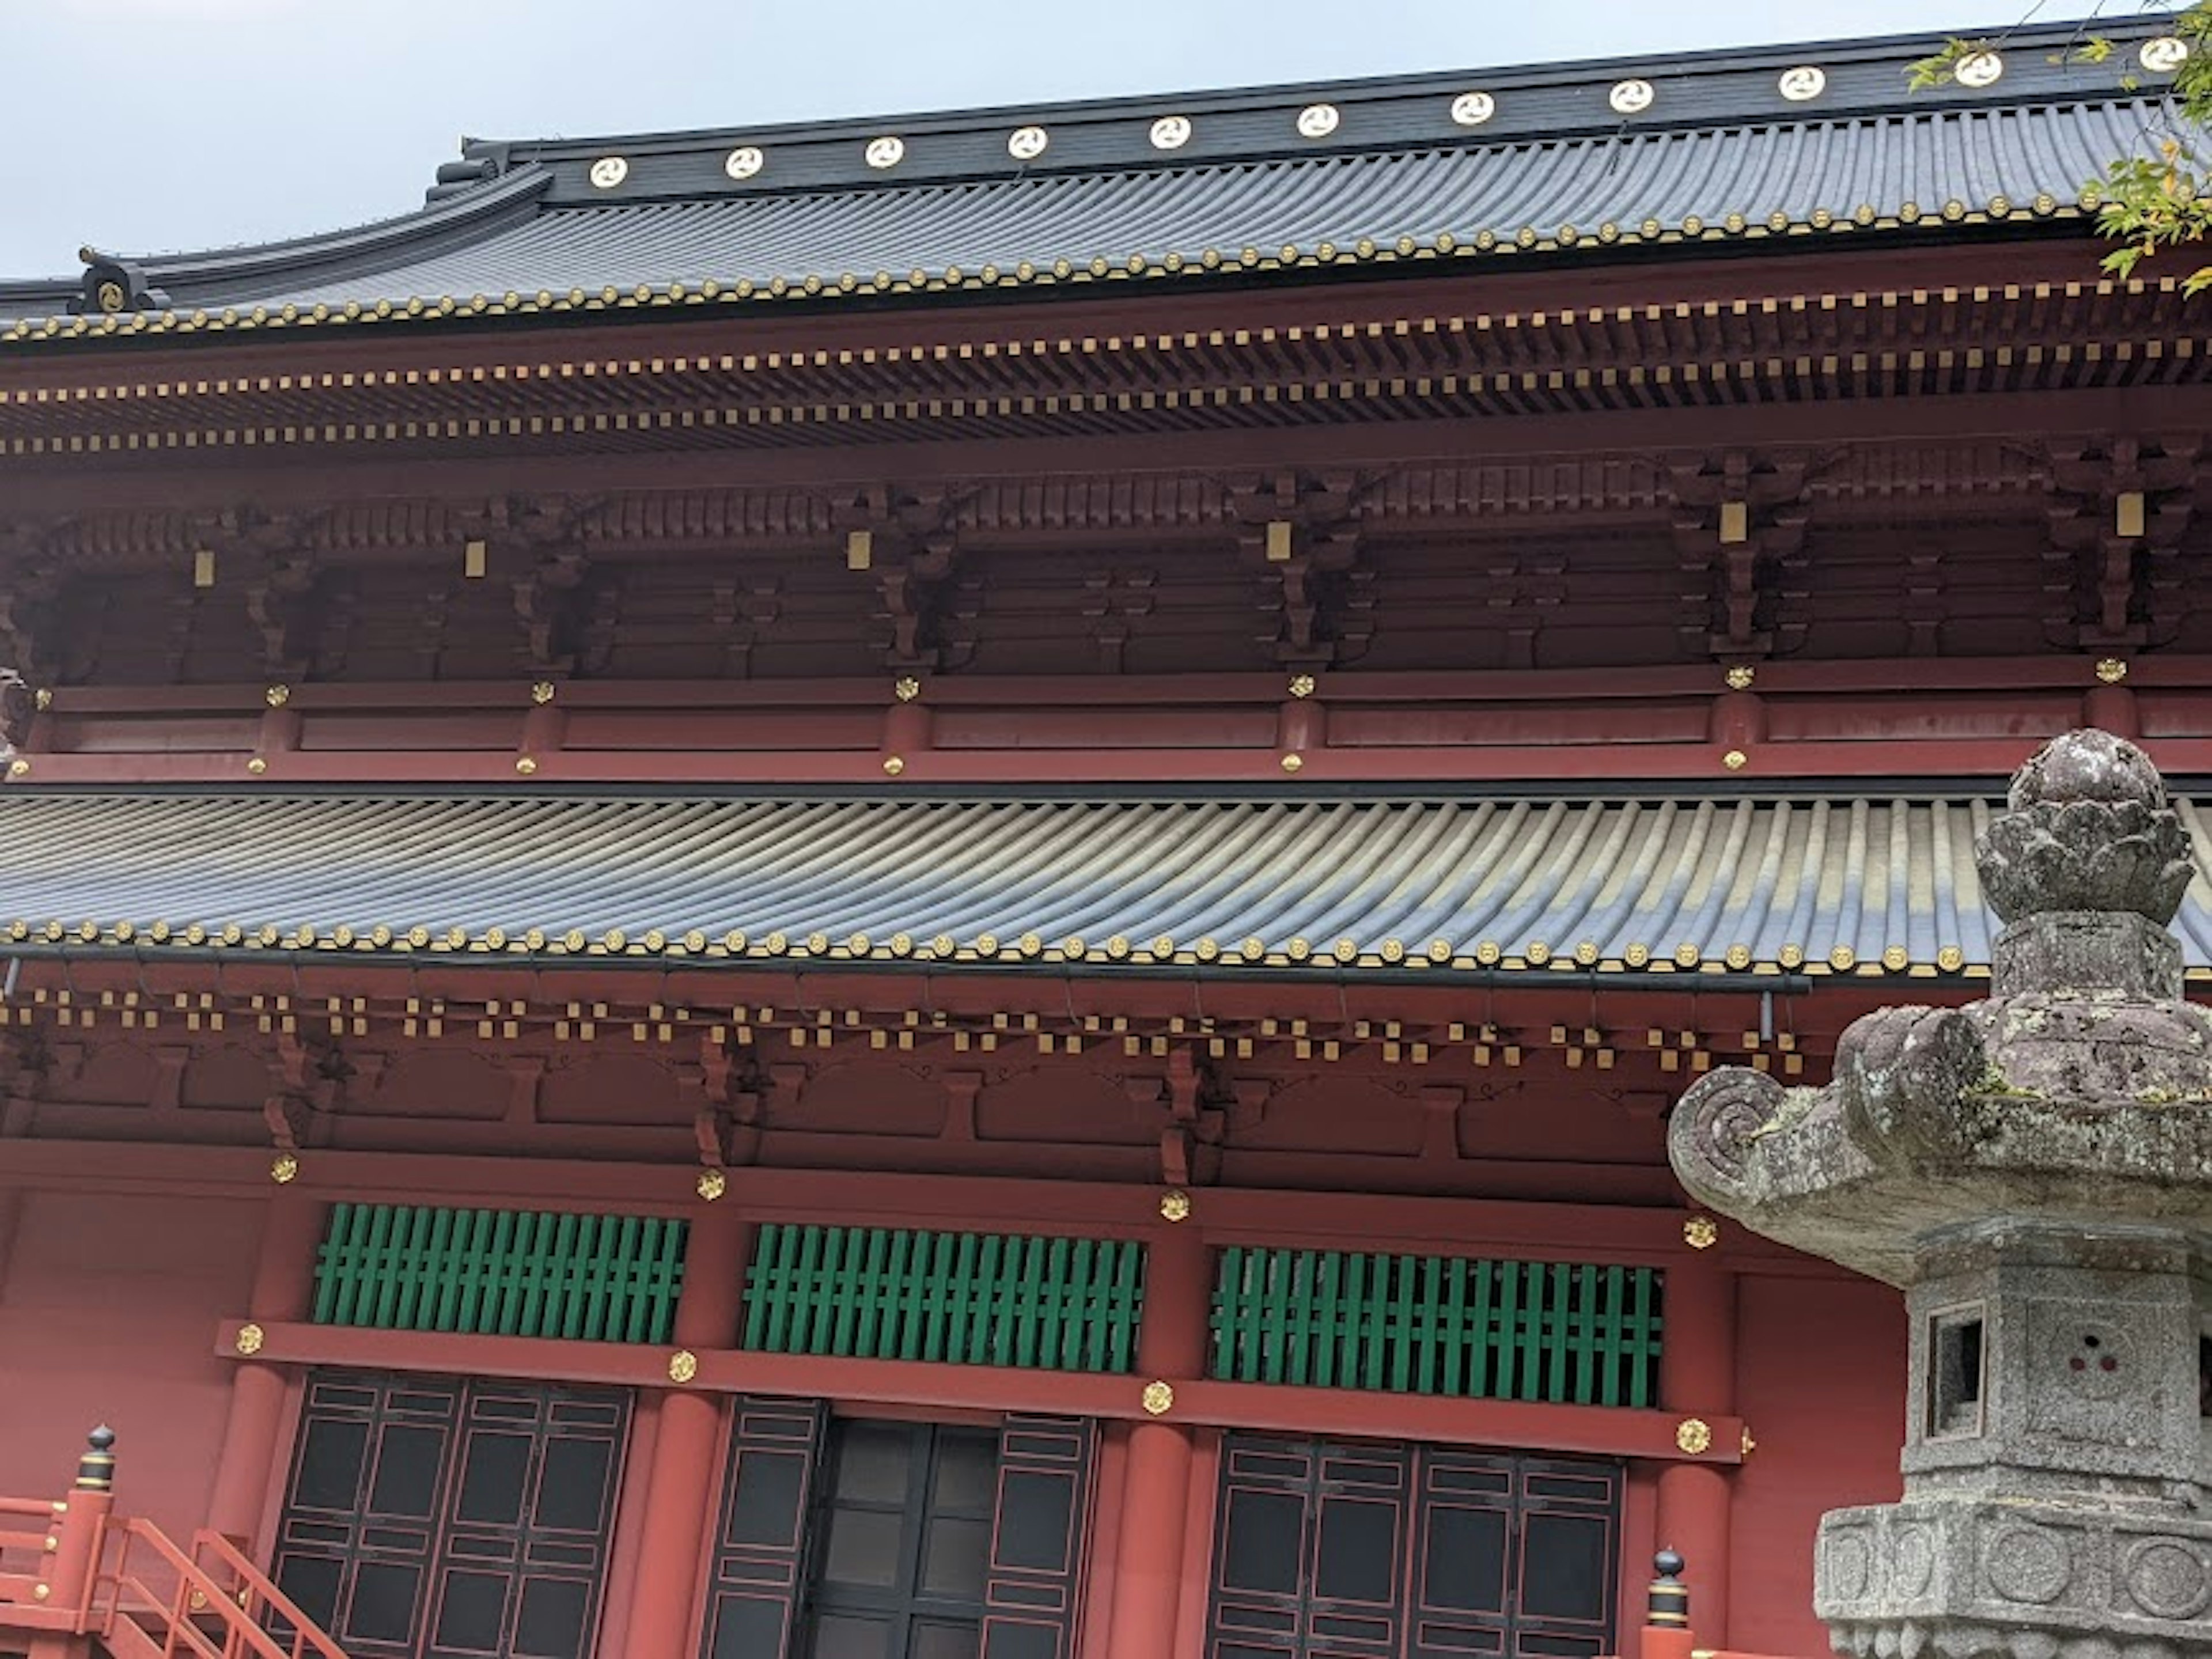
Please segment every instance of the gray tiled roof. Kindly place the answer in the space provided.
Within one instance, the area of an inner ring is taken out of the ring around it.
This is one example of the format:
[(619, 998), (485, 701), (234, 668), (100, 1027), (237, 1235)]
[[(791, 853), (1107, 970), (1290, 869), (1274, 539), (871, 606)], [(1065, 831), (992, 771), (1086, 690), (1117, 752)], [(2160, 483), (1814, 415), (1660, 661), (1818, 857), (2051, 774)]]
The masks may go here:
[[(423, 212), (363, 228), (259, 248), (137, 261), (153, 298), (118, 319), (86, 319), (83, 332), (255, 323), (264, 328), (425, 315), (475, 316), (784, 297), (1206, 276), (1536, 251), (1604, 254), (1662, 244), (2079, 219), (2081, 191), (2117, 156), (2146, 150), (2160, 128), (2159, 76), (2067, 61), (2072, 31), (2054, 27), (2016, 33), (1994, 86), (1908, 93), (1905, 67), (1936, 43), (1921, 38), (1759, 51), (796, 127), (565, 141), (472, 141)], [(0, 283), (0, 339), (48, 337), (42, 323), (76, 296), (70, 284)], [(1161, 114), (1188, 117), (1192, 137), (1163, 152), (1146, 136)], [(1814, 97), (1785, 97), (1781, 73), (1802, 64), (1826, 76)], [(1490, 95), (1495, 112), (1474, 127), (1452, 118), (1455, 94)], [(1623, 115), (1608, 100), (1622, 76), (1650, 88), (1649, 103)], [(1043, 152), (1016, 161), (1006, 144), (1022, 126), (1049, 135)], [(904, 146), (896, 167), (874, 169), (864, 159), (872, 136)], [(1300, 137), (1301, 107), (1334, 112), (1322, 137)], [(734, 177), (725, 163), (742, 152), (758, 169)]]
[[(1972, 839), (1993, 807), (1987, 800), (1299, 801), (769, 800), (684, 798), (103, 795), (10, 792), (0, 799), (0, 839), (12, 850), (0, 887), (0, 934), (35, 945), (160, 950), (195, 945), (385, 951), (413, 949), (918, 960), (1048, 963), (1079, 959), (1098, 973), (1171, 961), (1221, 972), (1386, 966), (1958, 969), (1987, 963), (1992, 932), (1972, 866)], [(2191, 965), (2212, 967), (2212, 891), (2201, 875), (2178, 924)], [(2183, 805), (2201, 870), (2212, 853), (2211, 823)]]

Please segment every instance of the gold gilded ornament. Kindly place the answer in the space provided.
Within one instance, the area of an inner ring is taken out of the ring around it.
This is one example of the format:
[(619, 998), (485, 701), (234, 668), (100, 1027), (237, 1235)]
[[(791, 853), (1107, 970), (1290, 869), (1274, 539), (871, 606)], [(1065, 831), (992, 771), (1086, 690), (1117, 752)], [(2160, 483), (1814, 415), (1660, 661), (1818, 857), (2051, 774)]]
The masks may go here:
[(900, 702), (911, 702), (920, 696), (921, 687), (921, 683), (916, 677), (908, 676), (899, 678), (895, 684), (894, 695)]
[(1140, 1397), (1142, 1407), (1148, 1415), (1154, 1417), (1164, 1416), (1172, 1409), (1175, 1402), (1175, 1394), (1172, 1386), (1164, 1381), (1155, 1380), (1146, 1386)]
[(240, 1355), (250, 1357), (259, 1352), (265, 1344), (265, 1333), (263, 1327), (257, 1323), (248, 1322), (240, 1327), (234, 1337), (234, 1349)]
[(1727, 686), (1732, 690), (1741, 690), (1750, 689), (1755, 682), (1755, 670), (1749, 665), (1737, 665), (1727, 668), (1724, 678)]
[(280, 1154), (273, 1159), (270, 1168), (270, 1177), (274, 1183), (281, 1185), (289, 1184), (297, 1178), (300, 1169), (299, 1162), (295, 1155), (287, 1152)]
[(1294, 698), (1302, 700), (1312, 696), (1316, 690), (1316, 678), (1310, 674), (1302, 673), (1293, 677), (1289, 682), (1288, 690), (1291, 696)]
[(538, 763), (534, 757), (526, 755), (518, 757), (514, 763), (514, 769), (520, 775), (527, 776), (534, 775), (538, 769)]
[(699, 1198), (709, 1202), (719, 1200), (726, 1192), (728, 1183), (726, 1173), (719, 1169), (708, 1169), (701, 1171), (695, 1185)]
[(264, 702), (271, 708), (283, 707), (288, 703), (291, 695), (290, 687), (282, 684), (276, 684), (267, 687), (264, 692)]
[(2100, 660), (2095, 665), (2094, 672), (2097, 679), (2105, 684), (2115, 684), (2123, 682), (2128, 675), (2129, 668), (2126, 662), (2118, 659), (2107, 658)]
[(904, 772), (906, 763), (901, 757), (894, 755), (885, 757), (882, 763), (882, 769), (887, 775), (894, 777), (901, 775)]
[(1170, 1189), (1161, 1195), (1158, 1205), (1159, 1214), (1170, 1223), (1181, 1223), (1191, 1214), (1192, 1201), (1188, 1194), (1182, 1189)]
[(670, 1357), (667, 1366), (667, 1376), (672, 1382), (679, 1384), (690, 1383), (696, 1376), (699, 1367), (697, 1357), (689, 1350), (678, 1350)]
[(1698, 1214), (1691, 1216), (1683, 1222), (1682, 1233), (1685, 1243), (1692, 1249), (1701, 1251), (1712, 1248), (1719, 1239), (1719, 1228), (1714, 1218), (1707, 1215)]
[(1683, 1420), (1678, 1426), (1675, 1436), (1676, 1443), (1681, 1451), (1691, 1455), (1702, 1455), (1711, 1447), (1713, 1437), (1710, 1425), (1701, 1419), (1690, 1418)]
[(1741, 770), (1748, 763), (1748, 756), (1741, 750), (1730, 750), (1723, 757), (1723, 765), (1730, 771)]
[(556, 689), (553, 682), (539, 681), (533, 684), (531, 689), (531, 701), (535, 705), (542, 706), (551, 703), (556, 699)]

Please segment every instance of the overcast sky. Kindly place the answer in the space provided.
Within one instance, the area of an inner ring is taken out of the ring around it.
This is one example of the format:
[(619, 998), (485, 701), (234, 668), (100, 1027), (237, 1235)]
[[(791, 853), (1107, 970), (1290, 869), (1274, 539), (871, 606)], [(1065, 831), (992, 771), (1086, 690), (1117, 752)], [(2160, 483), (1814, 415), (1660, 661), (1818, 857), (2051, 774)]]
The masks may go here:
[[(518, 137), (708, 127), (1534, 62), (1929, 29), (1958, 32), (2019, 19), (2027, 0), (0, 0), (0, 137), (9, 161), (0, 190), (0, 276), (74, 274), (80, 244), (129, 253), (255, 242), (386, 216), (412, 209), (461, 134)], [(2085, 15), (2092, 0), (2049, 0), (2042, 18)]]

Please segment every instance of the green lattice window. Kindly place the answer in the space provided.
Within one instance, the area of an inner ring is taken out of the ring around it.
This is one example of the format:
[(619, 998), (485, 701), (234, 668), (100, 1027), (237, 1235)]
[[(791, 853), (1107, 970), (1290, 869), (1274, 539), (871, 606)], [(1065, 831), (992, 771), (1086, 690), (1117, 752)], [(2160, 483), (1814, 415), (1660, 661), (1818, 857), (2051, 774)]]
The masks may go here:
[(748, 1282), (744, 1346), (773, 1352), (900, 1359), (1033, 1369), (1127, 1373), (1133, 1364), (1142, 1297), (1143, 1250), (1134, 1243), (896, 1230), (769, 1224), (762, 1228)]
[(686, 1224), (654, 1218), (341, 1203), (335, 1206), (319, 1259), (313, 1318), (316, 1323), (394, 1329), (656, 1344), (667, 1341), (681, 1285)]
[(1214, 1299), (1212, 1375), (1218, 1379), (1565, 1403), (1644, 1407), (1655, 1404), (1661, 1340), (1660, 1273), (1649, 1268), (1231, 1247), (1222, 1253)]

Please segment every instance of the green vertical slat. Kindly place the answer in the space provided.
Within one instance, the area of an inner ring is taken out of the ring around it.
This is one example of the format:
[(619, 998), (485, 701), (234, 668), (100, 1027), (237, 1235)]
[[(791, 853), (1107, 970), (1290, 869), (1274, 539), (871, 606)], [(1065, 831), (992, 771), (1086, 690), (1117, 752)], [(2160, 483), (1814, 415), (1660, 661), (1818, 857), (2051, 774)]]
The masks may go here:
[(1062, 1334), (1073, 1255), (1073, 1242), (1066, 1237), (1054, 1237), (1046, 1247), (1046, 1277), (1038, 1288), (1036, 1312), (1037, 1340), (1030, 1364), (1046, 1369), (1064, 1369)]
[(1121, 1311), (1114, 1327), (1111, 1360), (1113, 1371), (1123, 1375), (1133, 1369), (1135, 1339), (1139, 1326), (1148, 1256), (1143, 1246), (1131, 1243), (1124, 1244), (1118, 1256), (1116, 1274), (1117, 1305)]
[(1425, 1395), (1438, 1392), (1439, 1326), (1443, 1308), (1442, 1284), (1445, 1263), (1443, 1258), (1430, 1256), (1419, 1260), (1419, 1285), (1417, 1292), (1418, 1328), (1413, 1391)]
[(556, 1250), (550, 1264), (554, 1289), (544, 1321), (544, 1329), (568, 1340), (578, 1340), (584, 1334), (591, 1267), (600, 1239), (595, 1217), (563, 1214), (556, 1225)]
[(584, 1328), (587, 1340), (604, 1340), (608, 1335), (611, 1310), (619, 1324), (620, 1311), (632, 1295), (631, 1281), (635, 1267), (640, 1231), (639, 1217), (600, 1217), (600, 1235), (586, 1304)]
[(571, 1303), (571, 1278), (576, 1254), (577, 1218), (572, 1214), (542, 1215), (539, 1223), (539, 1239), (537, 1257), (540, 1298), (536, 1316), (531, 1322), (529, 1334), (541, 1336), (566, 1335), (565, 1322)]
[(774, 1285), (783, 1229), (778, 1223), (762, 1225), (756, 1234), (753, 1255), (746, 1273), (742, 1343), (746, 1351), (763, 1351), (769, 1346), (770, 1315), (775, 1300)]
[(586, 1279), (582, 1328), (586, 1340), (605, 1340), (611, 1309), (618, 1310), (627, 1297), (637, 1238), (638, 1218), (617, 1215), (598, 1216), (599, 1234)]
[(1544, 1312), (1547, 1327), (1546, 1358), (1539, 1397), (1554, 1402), (1565, 1402), (1570, 1396), (1569, 1376), (1571, 1331), (1570, 1318), (1572, 1269), (1566, 1264), (1553, 1264), (1544, 1273), (1548, 1282)]
[(1242, 1380), (1279, 1381), (1284, 1360), (1281, 1310), (1287, 1299), (1282, 1285), (1289, 1270), (1288, 1252), (1271, 1249), (1249, 1251), (1243, 1271), (1243, 1295), (1241, 1302), (1237, 1346), (1241, 1358), (1240, 1373)]
[(799, 1354), (812, 1352), (823, 1312), (818, 1301), (823, 1255), (827, 1244), (824, 1228), (810, 1224), (800, 1230), (797, 1261), (789, 1279), (790, 1311), (788, 1336), (783, 1352)]
[(986, 1339), (990, 1311), (986, 1288), (978, 1280), (981, 1243), (978, 1235), (963, 1233), (954, 1237), (951, 1265), (943, 1292), (941, 1353), (951, 1363), (971, 1363)]
[(884, 1228), (866, 1229), (860, 1250), (860, 1263), (856, 1277), (858, 1307), (853, 1341), (853, 1352), (861, 1358), (878, 1358), (878, 1338), (881, 1328), (884, 1263), (889, 1236)]
[(961, 1274), (969, 1304), (965, 1349), (952, 1356), (964, 1364), (1005, 1364), (1010, 1334), (1011, 1310), (1007, 1304), (1007, 1280), (1011, 1272), (1009, 1241), (998, 1235), (983, 1235), (978, 1241), (974, 1268)]
[(397, 1277), (394, 1268), (392, 1238), (407, 1224), (408, 1212), (397, 1206), (380, 1206), (375, 1209), (366, 1259), (369, 1279), (363, 1323), (378, 1328), (387, 1328), (397, 1297)]
[(1340, 1253), (1332, 1251), (1315, 1253), (1318, 1280), (1314, 1316), (1316, 1328), (1312, 1343), (1313, 1356), (1312, 1382), (1321, 1387), (1334, 1386), (1338, 1379), (1338, 1332), (1343, 1302), (1344, 1260)]
[(1394, 1281), (1393, 1326), (1389, 1371), (1389, 1388), (1402, 1394), (1412, 1389), (1414, 1363), (1420, 1353), (1414, 1325), (1420, 1304), (1419, 1258), (1401, 1255), (1391, 1259)]
[(1479, 1279), (1481, 1265), (1455, 1258), (1445, 1266), (1444, 1277), (1441, 1393), (1452, 1397), (1480, 1395), (1480, 1351), (1470, 1336), (1470, 1316), (1466, 1305), (1467, 1284), (1471, 1266)]
[(1344, 1297), (1338, 1329), (1337, 1376), (1344, 1387), (1358, 1386), (1363, 1370), (1363, 1341), (1369, 1297), (1367, 1255), (1363, 1252), (1348, 1252), (1344, 1257)]
[(661, 1240), (668, 1237), (668, 1224), (655, 1214), (637, 1218), (637, 1236), (622, 1262), (622, 1282), (606, 1310), (606, 1335), (611, 1343), (641, 1343), (653, 1303), (653, 1282), (661, 1268)]
[(1626, 1273), (1620, 1266), (1609, 1266), (1601, 1270), (1600, 1291), (1599, 1340), (1600, 1360), (1597, 1403), (1607, 1406), (1620, 1406), (1625, 1390), (1621, 1374), (1623, 1361), (1622, 1331), (1626, 1291)]
[(1659, 1403), (1655, 1397), (1661, 1333), (1654, 1308), (1655, 1274), (1652, 1269), (1642, 1268), (1634, 1272), (1632, 1325), (1639, 1361), (1632, 1375), (1631, 1405), (1640, 1407)]
[(1059, 1280), (1051, 1314), (1052, 1342), (1047, 1363), (1054, 1369), (1072, 1371), (1085, 1369), (1083, 1348), (1085, 1336), (1092, 1325), (1094, 1273), (1098, 1246), (1091, 1240), (1068, 1241), (1063, 1275)]
[(1583, 1264), (1573, 1269), (1572, 1329), (1571, 1344), (1573, 1363), (1571, 1402), (1586, 1405), (1596, 1403), (1596, 1376), (1598, 1269), (1590, 1264)]
[(672, 1224), (658, 1217), (642, 1218), (624, 1293), (610, 1312), (610, 1339), (632, 1344), (653, 1340), (646, 1334), (656, 1297), (658, 1276), (664, 1269), (665, 1237)]
[(489, 1225), (482, 1236), (483, 1269), (483, 1292), (482, 1310), (472, 1328), (478, 1334), (507, 1334), (511, 1328), (514, 1310), (519, 1304), (519, 1290), (513, 1271), (512, 1246), (514, 1215), (511, 1211), (487, 1212)]
[(441, 1208), (433, 1212), (428, 1241), (428, 1264), (418, 1303), (410, 1323), (413, 1328), (443, 1332), (450, 1329), (452, 1312), (456, 1300), (461, 1255), (457, 1224), (460, 1214), (453, 1209)]
[(375, 1224), (377, 1206), (356, 1206), (344, 1252), (346, 1278), (342, 1288), (340, 1322), (354, 1326), (366, 1322), (363, 1309), (372, 1304), (368, 1254), (370, 1238)]
[(454, 1276), (455, 1295), (451, 1330), (472, 1334), (479, 1331), (491, 1222), (489, 1212), (479, 1208), (463, 1211), (459, 1214), (455, 1229), (456, 1270)]
[(856, 1252), (859, 1241), (856, 1230), (834, 1225), (824, 1230), (823, 1252), (818, 1276), (817, 1296), (817, 1322), (810, 1352), (848, 1358), (856, 1312), (852, 1298), (855, 1286), (848, 1260)]
[(1483, 1375), (1479, 1396), (1486, 1401), (1507, 1401), (1513, 1396), (1513, 1326), (1505, 1304), (1510, 1293), (1505, 1264), (1499, 1261), (1483, 1261), (1482, 1273), (1475, 1283), (1475, 1313), (1480, 1346), (1475, 1351)]
[(512, 1334), (533, 1336), (539, 1331), (544, 1309), (545, 1276), (544, 1253), (551, 1242), (552, 1217), (541, 1212), (523, 1212), (516, 1214), (510, 1271), (517, 1292), (513, 1301)]
[(1111, 1322), (1115, 1316), (1113, 1289), (1113, 1268), (1115, 1256), (1125, 1246), (1115, 1241), (1086, 1242), (1083, 1279), (1083, 1299), (1073, 1322), (1071, 1368), (1095, 1373), (1107, 1370)]
[(313, 1317), (316, 1324), (345, 1323), (338, 1312), (343, 1289), (350, 1278), (347, 1251), (355, 1205), (341, 1201), (333, 1206), (318, 1259), (316, 1292)]
[(658, 1344), (669, 1340), (672, 1335), (674, 1313), (681, 1292), (689, 1241), (689, 1223), (678, 1221), (668, 1224), (664, 1231), (653, 1279), (653, 1296), (646, 1316), (644, 1340)]
[(1370, 1390), (1382, 1389), (1386, 1376), (1390, 1310), (1389, 1275), (1393, 1258), (1372, 1253), (1367, 1258), (1365, 1305), (1362, 1321), (1361, 1361), (1361, 1386)]
[(1280, 1383), (1288, 1374), (1291, 1289), (1299, 1253), (1273, 1249), (1266, 1252), (1259, 1262), (1258, 1308), (1256, 1322), (1259, 1377), (1267, 1382)]
[(324, 1239), (318, 1245), (314, 1273), (315, 1292), (311, 1316), (312, 1322), (319, 1325), (331, 1322), (331, 1314), (336, 1302), (337, 1285), (337, 1268), (338, 1241), (349, 1220), (350, 1204), (341, 1202), (334, 1205), (326, 1220)]
[(1545, 1356), (1542, 1324), (1545, 1292), (1545, 1270), (1540, 1264), (1525, 1263), (1520, 1265), (1524, 1284), (1522, 1305), (1521, 1380), (1516, 1397), (1530, 1401), (1542, 1399), (1542, 1372)]
[(1027, 1368), (1035, 1349), (1035, 1291), (1044, 1262), (1042, 1239), (1017, 1237), (1010, 1240), (1009, 1255), (1012, 1265), (1008, 1293), (1010, 1340), (1003, 1346), (1001, 1363)]
[(1247, 1358), (1237, 1351), (1242, 1298), (1244, 1291), (1246, 1249), (1231, 1244), (1222, 1251), (1217, 1267), (1212, 1318), (1213, 1343), (1213, 1376), (1224, 1380), (1247, 1381)]
[(1285, 1250), (1279, 1253), (1279, 1272), (1284, 1283), (1286, 1310), (1283, 1339), (1286, 1364), (1282, 1380), (1295, 1387), (1318, 1380), (1313, 1364), (1316, 1340), (1317, 1255), (1307, 1250)]

